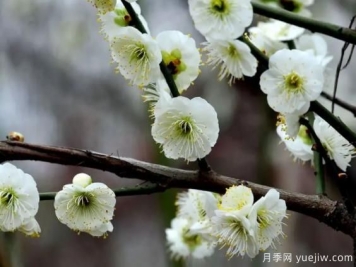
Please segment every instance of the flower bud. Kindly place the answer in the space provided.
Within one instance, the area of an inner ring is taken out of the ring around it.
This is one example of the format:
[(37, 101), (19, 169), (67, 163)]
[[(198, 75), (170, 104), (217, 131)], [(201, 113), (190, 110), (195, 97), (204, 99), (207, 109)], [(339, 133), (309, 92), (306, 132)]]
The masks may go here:
[(24, 135), (22, 135), (22, 134), (18, 132), (13, 131), (11, 132), (6, 136), (7, 140), (12, 141), (24, 142)]
[(85, 188), (86, 187), (92, 183), (92, 178), (88, 175), (84, 173), (80, 173), (76, 175), (75, 175), (72, 182), (73, 184), (81, 186)]

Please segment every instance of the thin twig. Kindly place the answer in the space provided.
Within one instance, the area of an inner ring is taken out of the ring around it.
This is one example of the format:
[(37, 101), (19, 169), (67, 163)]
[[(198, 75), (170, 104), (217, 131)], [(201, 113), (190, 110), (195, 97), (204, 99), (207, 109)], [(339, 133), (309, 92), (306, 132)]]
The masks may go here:
[[(114, 189), (113, 190), (116, 196), (116, 197), (144, 195), (156, 193), (163, 192), (167, 189), (166, 188), (156, 184), (150, 183), (148, 184), (139, 185), (132, 187), (126, 187)], [(54, 200), (55, 196), (58, 192), (47, 192), (43, 193), (40, 193), (40, 199), (41, 201), (48, 200)]]
[(252, 4), (254, 13), (271, 18), (275, 19), (307, 29), (312, 32), (316, 32), (324, 34), (349, 43), (356, 44), (356, 31), (352, 30), (348, 28), (325, 22), (320, 21), (310, 18), (303, 16), (298, 15), (292, 12), (286, 11), (282, 9), (275, 8), (252, 0)]
[[(331, 112), (334, 113), (335, 101), (337, 90), (339, 78), (341, 70), (345, 69), (349, 63), (353, 54), (354, 46), (352, 47), (347, 63), (343, 66), (342, 66), (345, 53), (350, 44), (349, 42), (345, 42), (342, 48), (341, 53), (340, 59), (337, 66), (335, 76), (334, 86), (332, 103), (331, 108)], [(355, 15), (351, 20), (349, 26), (350, 31), (351, 29), (355, 19)]]
[[(251, 188), (257, 200), (264, 195), (272, 188), (232, 177), (223, 176), (213, 171), (203, 173), (199, 171), (188, 171), (140, 161), (127, 158), (121, 158), (92, 151), (71, 148), (37, 145), (26, 143), (4, 141), (0, 143), (0, 162), (19, 160), (32, 160), (60, 164), (86, 167), (110, 172), (121, 177), (139, 179), (156, 184), (161, 187), (166, 188), (188, 188), (204, 190), (219, 193), (224, 193), (230, 186), (243, 184)], [(337, 230), (351, 236), (356, 234), (356, 223), (353, 218), (348, 212), (344, 204), (339, 202), (333, 201), (326, 197), (322, 197), (315, 195), (307, 195), (289, 192), (284, 190), (278, 189), (281, 198), (285, 200), (289, 210), (295, 211), (306, 215), (316, 219)]]
[(326, 92), (322, 92), (321, 95), (322, 96), (327, 99), (331, 101), (335, 100), (334, 101), (334, 103), (339, 106), (350, 112), (356, 117), (356, 106), (351, 105), (342, 100), (339, 99), (335, 97), (335, 98), (327, 93)]

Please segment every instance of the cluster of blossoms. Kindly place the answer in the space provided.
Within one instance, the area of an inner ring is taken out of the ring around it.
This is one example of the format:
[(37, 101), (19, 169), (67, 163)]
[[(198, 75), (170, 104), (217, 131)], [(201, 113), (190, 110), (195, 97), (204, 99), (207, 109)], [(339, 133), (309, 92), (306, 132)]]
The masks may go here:
[[(161, 72), (161, 61), (166, 67), (168, 72), (172, 77), (179, 94), (187, 89), (198, 76), (201, 56), (194, 39), (178, 31), (165, 31), (160, 33), (154, 38), (150, 35), (148, 25), (141, 14), (141, 10), (138, 4), (134, 2), (131, 5), (143, 27), (141, 31), (137, 29), (134, 20), (125, 8), (121, 0), (111, 7), (108, 3), (105, 12), (98, 8), (99, 21), (101, 25), (101, 32), (109, 43), (113, 60), (117, 65), (117, 69), (131, 84), (143, 89), (143, 99), (150, 102), (151, 114), (154, 119), (152, 127), (152, 135), (155, 141), (161, 145), (166, 157), (174, 159), (182, 158), (188, 161), (194, 161), (206, 156), (217, 141), (219, 130), (217, 115), (215, 109), (206, 101), (199, 97), (189, 99), (183, 96), (172, 95), (164, 76)], [(98, 0), (94, 6), (98, 7)]]
[[(260, 85), (270, 107), (279, 114), (277, 132), (295, 158), (305, 161), (313, 160), (312, 148), (313, 142), (307, 128), (299, 123), (301, 117), (306, 117), (312, 101), (318, 98), (325, 87), (325, 72), (332, 57), (328, 55), (326, 43), (320, 35), (304, 33), (304, 29), (275, 20), (260, 21), (255, 27), (249, 27), (253, 19), (251, 0), (188, 0), (189, 10), (196, 28), (205, 38), (202, 51), (207, 54), (207, 64), (220, 68), (219, 80), (226, 78), (230, 85), (237, 79), (254, 76), (257, 71), (257, 60), (244, 40), (248, 38), (269, 60), (269, 68), (261, 75)], [(108, 42), (113, 60), (117, 66), (117, 71), (133, 85), (142, 89), (144, 101), (150, 102), (151, 115), (154, 120), (151, 131), (154, 140), (161, 145), (165, 156), (172, 159), (182, 158), (188, 161), (195, 161), (208, 155), (218, 139), (219, 127), (216, 111), (207, 101), (199, 97), (191, 99), (180, 95), (196, 80), (200, 72), (201, 54), (193, 38), (178, 31), (164, 31), (153, 37), (136, 1), (89, 0), (97, 9), (100, 32)], [(230, 187), (223, 196), (192, 189), (178, 195), (177, 204), (177, 216), (166, 231), (167, 241), (173, 258), (202, 258), (212, 255), (217, 246), (227, 247), (227, 256), (247, 255), (252, 258), (262, 251), (274, 246), (283, 235), (282, 227), (286, 212), (286, 202), (280, 199), (278, 191), (272, 189), (255, 202), (250, 188), (241, 185)], [(73, 231), (106, 237), (113, 229), (112, 221), (116, 202), (115, 193), (103, 183), (93, 183), (90, 176), (82, 173), (75, 176), (71, 184), (67, 184), (56, 194), (54, 204), (56, 217)], [(0, 165), (0, 230), (5, 231), (20, 231), (30, 236), (39, 236), (41, 230), (35, 218), (38, 209), (39, 195), (34, 178), (8, 163)], [(314, 119), (312, 127), (331, 159), (345, 172), (356, 149), (323, 119), (309, 112)], [(267, 4), (306, 16), (312, 15), (305, 7), (312, 4), (314, 0), (269, 0)], [(129, 4), (131, 12), (126, 9)]]
[[(268, 69), (261, 75), (260, 84), (262, 92), (266, 94), (269, 106), (278, 113), (277, 133), (295, 158), (305, 161), (313, 160), (313, 141), (306, 127), (299, 123), (301, 117), (306, 118), (312, 101), (317, 99), (326, 86), (325, 78), (328, 64), (333, 58), (328, 54), (326, 42), (320, 35), (308, 33), (302, 28), (272, 19), (261, 21), (252, 27), (253, 15), (251, 0), (188, 0), (190, 14), (196, 28), (207, 40), (201, 44), (207, 56), (206, 64), (220, 69), (218, 76), (219, 80), (227, 79), (230, 85), (237, 79), (254, 76), (257, 71), (258, 62), (252, 53), (248, 40), (269, 59)], [(201, 55), (193, 38), (178, 31), (164, 31), (153, 37), (136, 1), (129, 1), (136, 16), (126, 10), (127, 5), (126, 1), (90, 0), (98, 10), (101, 32), (110, 45), (112, 58), (117, 65), (117, 69), (130, 83), (142, 89), (144, 101), (149, 102), (151, 115), (154, 120), (152, 127), (152, 138), (160, 144), (166, 157), (174, 159), (182, 158), (188, 161), (194, 161), (207, 156), (217, 141), (219, 130), (217, 115), (213, 107), (203, 99), (198, 97), (191, 99), (179, 95), (189, 88), (200, 73)], [(173, 257), (177, 258), (190, 256), (201, 258), (211, 255), (217, 243), (229, 247), (227, 253), (230, 257), (236, 254), (253, 257), (260, 251), (272, 245), (282, 233), (281, 227), (286, 208), (277, 191), (273, 190), (253, 204), (253, 196), (250, 189), (241, 186), (230, 188), (222, 198), (211, 193), (191, 190), (178, 196), (178, 216), (172, 222), (172, 228), (166, 231), (169, 245)], [(340, 169), (345, 171), (355, 153), (354, 147), (344, 138), (321, 118), (309, 112), (311, 118), (315, 118), (312, 127), (331, 159), (335, 160)], [(314, 0), (262, 0), (266, 4), (305, 16), (311, 16), (311, 12), (306, 8), (313, 4)]]
[(212, 255), (216, 246), (227, 246), (227, 256), (231, 257), (235, 255), (247, 255), (252, 258), (256, 256), (260, 251), (264, 251), (270, 246), (274, 247), (274, 242), (279, 240), (283, 233), (282, 228), (283, 220), (286, 216), (286, 206), (285, 201), (279, 198), (279, 193), (274, 189), (269, 190), (266, 195), (262, 197), (254, 203), (254, 197), (250, 188), (241, 185), (230, 187), (223, 196), (207, 192), (191, 189), (186, 192), (179, 194), (177, 200), (177, 217), (172, 220), (171, 224), (171, 228), (166, 230), (167, 241), (173, 258), (184, 258), (191, 257), (200, 259)]
[[(54, 205), (56, 215), (61, 222), (65, 224), (71, 229), (78, 232), (86, 232), (94, 236), (105, 236), (114, 229), (110, 221), (112, 219), (116, 200), (114, 192), (105, 185), (101, 183), (92, 183), (91, 178), (85, 174), (78, 174), (73, 179), (73, 184), (65, 185), (62, 190), (56, 194)], [(31, 175), (25, 173), (20, 169), (9, 163), (0, 165), (0, 230), (6, 232), (20, 231), (28, 236), (35, 237), (39, 237), (41, 230), (39, 225), (35, 218), (38, 211), (40, 198), (35, 181)]]
[[(332, 57), (328, 55), (326, 42), (320, 35), (304, 33), (304, 29), (276, 20), (267, 20), (259, 23), (254, 27), (249, 27), (253, 18), (253, 10), (250, 0), (188, 0), (189, 10), (196, 28), (206, 39), (201, 50), (207, 54), (207, 65), (220, 68), (218, 76), (219, 80), (227, 78), (229, 84), (246, 76), (252, 76), (256, 74), (258, 62), (252, 54), (249, 46), (242, 40), (244, 32), (253, 44), (269, 58), (269, 69), (262, 74), (260, 80), (261, 89), (267, 96), (268, 105), (279, 114), (282, 122), (278, 124), (277, 132), (295, 157), (304, 161), (312, 160), (311, 139), (305, 127), (299, 124), (299, 118), (307, 113), (311, 102), (319, 97), (325, 86), (325, 72)], [(113, 60), (117, 65), (117, 69), (131, 84), (143, 89), (143, 98), (150, 103), (151, 116), (154, 120), (152, 127), (152, 135), (155, 141), (160, 144), (166, 157), (174, 159), (182, 158), (188, 161), (194, 161), (207, 156), (217, 141), (219, 130), (217, 115), (213, 107), (203, 99), (198, 97), (191, 99), (176, 94), (186, 91), (198, 76), (201, 56), (193, 38), (178, 31), (163, 31), (154, 38), (149, 34), (149, 28), (141, 12), (140, 6), (134, 1), (130, 1), (137, 18), (132, 18), (122, 1), (97, 1), (93, 3), (97, 7), (102, 34), (109, 43)], [(353, 154), (353, 147), (334, 130), (328, 126), (331, 137), (326, 140), (320, 136), (331, 158), (335, 160), (340, 168), (345, 170)], [(276, 0), (267, 2), (270, 5), (310, 17), (310, 12), (305, 8), (313, 4), (312, 0), (300, 0), (288, 1)], [(166, 82), (166, 77), (161, 72), (161, 62), (165, 65), (178, 90), (171, 95), (172, 85)], [(142, 28), (138, 27), (137, 19), (141, 22)], [(293, 49), (288, 49), (288, 43), (293, 45)], [(318, 125), (319, 118), (313, 125)]]

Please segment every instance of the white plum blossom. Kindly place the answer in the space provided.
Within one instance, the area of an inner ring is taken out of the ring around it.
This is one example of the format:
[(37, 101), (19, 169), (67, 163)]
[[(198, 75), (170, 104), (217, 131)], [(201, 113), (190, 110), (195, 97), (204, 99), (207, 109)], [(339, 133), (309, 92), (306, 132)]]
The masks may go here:
[(327, 44), (325, 40), (321, 35), (317, 34), (304, 34), (298, 38), (295, 42), (296, 48), (299, 50), (304, 51), (308, 51), (320, 61), (321, 65), (325, 66), (331, 61), (333, 57), (329, 55), (328, 54)]
[(38, 210), (39, 204), (39, 193), (35, 181), (31, 175), (25, 173), (10, 163), (0, 164), (0, 227), (1, 231), (14, 231), (22, 227), (26, 228), (27, 223), (34, 218)]
[(177, 207), (177, 216), (180, 217), (189, 219), (191, 222), (191, 230), (196, 230), (200, 233), (205, 235), (206, 240), (210, 238), (211, 242), (215, 242), (215, 238), (212, 234), (211, 223), (211, 218), (214, 214), (214, 212), (217, 208), (219, 197), (215, 194), (208, 192), (199, 190), (189, 189), (188, 191), (178, 194), (176, 203)]
[(165, 157), (174, 159), (183, 158), (188, 161), (194, 161), (204, 157), (210, 153), (211, 149), (215, 144), (218, 138), (219, 128), (217, 114), (214, 108), (205, 100), (199, 97), (191, 99), (180, 96), (167, 100), (166, 98), (163, 103), (158, 102), (154, 111), (155, 120), (152, 129), (152, 135), (155, 141), (162, 145)]
[(166, 230), (167, 241), (173, 258), (186, 258), (189, 256), (196, 258), (203, 258), (212, 254), (216, 245), (216, 240), (212, 233), (210, 218), (214, 213), (214, 211), (217, 207), (218, 198), (213, 193), (199, 190), (189, 189), (188, 191), (178, 194), (176, 204), (178, 209), (177, 212), (177, 217), (172, 220), (171, 229)]
[(32, 237), (39, 237), (41, 232), (41, 229), (37, 221), (34, 217), (32, 217), (27, 219), (23, 222), (23, 223), (18, 229), (19, 231), (23, 233), (27, 236)]
[(283, 49), (278, 51), (270, 57), (269, 64), (269, 69), (264, 72), (260, 78), (260, 83), (261, 89), (267, 96), (267, 100), (270, 107), (274, 110), (281, 113), (293, 113), (308, 110), (311, 101), (316, 100), (320, 95), (322, 91), (324, 82), (323, 68), (318, 60), (307, 52), (296, 50)]
[(212, 218), (212, 223), (213, 233), (218, 239), (218, 243), (224, 246), (228, 246), (227, 255), (231, 257), (237, 254), (242, 256), (246, 254), (252, 258), (258, 254), (259, 248), (255, 239), (254, 225), (248, 216), (253, 203), (253, 195), (250, 188), (241, 185), (239, 186), (231, 186), (222, 197), (214, 216)]
[(281, 21), (275, 20), (269, 20), (266, 22), (258, 22), (257, 26), (255, 27), (251, 27), (249, 30), (250, 33), (264, 35), (270, 39), (276, 41), (287, 41), (292, 40), (303, 34), (305, 28), (301, 28)]
[(199, 232), (197, 229), (192, 228), (192, 221), (187, 218), (181, 217), (177, 217), (172, 220), (171, 224), (171, 228), (166, 229), (166, 235), (167, 241), (171, 255), (173, 259), (178, 259), (182, 258), (184, 259), (190, 257), (200, 259), (207, 257), (212, 255), (214, 251), (215, 245), (211, 240), (209, 234), (208, 236), (204, 233)]
[(256, 58), (252, 55), (249, 47), (244, 43), (238, 40), (230, 39), (223, 40), (212, 40), (204, 45), (206, 45), (203, 50), (208, 53), (208, 57), (207, 64), (212, 65), (213, 69), (220, 66), (219, 81), (228, 76), (230, 86), (236, 78), (239, 79), (243, 78), (245, 76), (251, 77), (255, 75), (257, 68), (257, 62)]
[[(116, 202), (115, 193), (103, 183), (91, 183), (83, 188), (83, 181), (75, 179), (72, 184), (68, 184), (63, 187), (63, 189), (56, 194), (54, 204), (56, 215), (60, 222), (67, 225), (71, 229), (78, 232), (85, 232), (98, 237), (98, 233), (102, 233), (106, 238), (106, 231), (112, 231), (111, 224), (108, 224), (113, 217)], [(86, 177), (82, 176), (85, 184)]]
[(305, 126), (300, 126), (298, 133), (294, 138), (290, 137), (286, 132), (285, 125), (281, 124), (277, 127), (277, 133), (281, 139), (281, 141), (285, 144), (288, 151), (293, 155), (295, 159), (298, 159), (304, 162), (311, 160), (313, 160), (313, 152), (312, 147), (313, 143), (311, 138), (309, 135)]
[(214, 211), (217, 207), (219, 199), (218, 196), (210, 192), (192, 189), (187, 190), (189, 191), (183, 192), (178, 194), (176, 203), (177, 207), (177, 215), (183, 217), (189, 218), (195, 221), (202, 221), (209, 220), (214, 215)]
[(270, 189), (267, 194), (254, 203), (248, 216), (250, 220), (256, 225), (255, 229), (256, 241), (260, 250), (264, 251), (270, 246), (274, 247), (274, 241), (278, 241), (278, 237), (283, 236), (282, 225), (282, 221), (286, 216), (286, 205), (285, 201), (279, 198), (279, 192), (274, 189)]
[[(196, 46), (194, 39), (184, 34), (179, 31), (163, 31), (157, 35), (156, 39), (161, 50), (163, 62), (164, 62), (172, 76), (180, 93), (184, 90), (188, 88), (192, 82), (196, 79), (200, 71), (199, 69), (200, 61), (200, 55), (199, 51)], [(165, 80), (162, 74), (161, 79)]]
[[(133, 26), (132, 19), (123, 5), (121, 0), (116, 3), (115, 9), (104, 14), (99, 14), (98, 20), (101, 24), (101, 28), (100, 32), (104, 35), (104, 37), (110, 40), (116, 35), (121, 28), (129, 26)], [(146, 31), (149, 33), (149, 29), (146, 21), (141, 14), (141, 10), (140, 6), (136, 3), (132, 3), (132, 6), (137, 15), (139, 19), (142, 23)]]
[(347, 168), (350, 164), (351, 159), (355, 156), (356, 151), (354, 146), (352, 145), (332, 127), (325, 121), (319, 116), (315, 116), (313, 127), (317, 136), (320, 140), (328, 155), (331, 159), (335, 161), (336, 165), (345, 172)]
[(117, 68), (120, 73), (134, 85), (144, 86), (157, 81), (160, 76), (160, 70), (159, 65), (162, 60), (161, 52), (157, 43), (149, 34), (143, 34), (135, 28), (131, 27), (123, 27), (110, 42), (112, 58), (118, 64)]
[[(99, 14), (104, 14), (110, 11), (114, 10), (117, 0), (90, 0), (86, 0), (90, 3), (95, 7), (96, 7)], [(118, 0), (118, 1), (122, 1), (120, 0)]]
[(251, 2), (250, 0), (188, 0), (189, 10), (197, 30), (203, 35), (208, 38), (215, 39), (233, 39), (241, 36), (247, 26), (251, 24), (253, 17), (253, 12)]
[(221, 198), (219, 205), (219, 210), (228, 211), (239, 211), (248, 209), (252, 206), (254, 199), (251, 189), (245, 186), (239, 185), (241, 186), (232, 186), (226, 190), (226, 192)]
[(279, 199), (279, 193), (274, 189), (269, 190), (266, 195), (253, 204), (253, 195), (251, 189), (245, 186), (231, 186), (221, 198), (220, 204), (215, 212), (215, 216), (212, 217), (212, 223), (213, 233), (217, 236), (219, 245), (228, 246), (227, 255), (231, 257), (237, 254), (243, 256), (246, 254), (253, 259), (260, 250), (266, 250), (271, 244), (274, 248), (274, 241), (277, 241), (280, 236), (283, 236), (282, 227), (282, 221), (286, 216), (286, 205), (284, 200)]

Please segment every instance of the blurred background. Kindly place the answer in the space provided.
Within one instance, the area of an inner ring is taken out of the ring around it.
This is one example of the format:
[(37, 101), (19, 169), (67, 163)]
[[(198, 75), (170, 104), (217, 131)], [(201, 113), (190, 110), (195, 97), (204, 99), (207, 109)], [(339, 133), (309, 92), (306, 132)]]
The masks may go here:
[[(139, 89), (128, 87), (126, 80), (114, 72), (114, 66), (111, 61), (108, 45), (98, 33), (99, 29), (94, 8), (84, 0), (0, 0), (0, 136), (3, 140), (9, 131), (18, 131), (24, 134), (27, 142), (39, 144), (75, 147), (188, 169), (196, 168), (195, 164), (165, 159), (152, 139), (146, 105), (142, 103)], [(118, 198), (114, 221), (114, 232), (106, 239), (93, 238), (86, 234), (78, 235), (59, 222), (54, 215), (53, 201), (42, 201), (37, 218), (43, 231), (39, 239), (27, 238), (18, 233), (0, 234), (0, 264), (7, 267), (44, 266), (58, 267), (63, 266), (89, 267), (100, 266), (134, 267), (145, 266), (165, 267), (176, 266), (292, 266), (296, 263), (263, 263), (263, 254), (254, 259), (236, 257), (227, 261), (223, 248), (206, 260), (189, 260), (184, 264), (170, 262), (165, 241), (165, 231), (175, 213), (173, 202), (177, 190), (171, 190), (157, 195)], [(302, 193), (315, 194), (315, 180), (310, 165), (294, 163), (275, 133), (275, 114), (267, 107), (266, 100), (258, 88), (258, 79), (247, 79), (229, 88), (226, 81), (218, 82), (217, 75), (204, 65), (201, 74), (185, 96), (203, 96), (217, 109), (221, 131), (219, 139), (208, 159), (214, 169), (222, 174)], [(345, 255), (352, 254), (352, 243), (350, 238), (305, 216), (291, 212), (284, 231), (287, 236), (272, 252), (290, 253), (294, 255)], [(77, 172), (85, 172), (91, 175), (95, 181), (101, 181), (113, 188), (135, 184), (139, 182), (119, 178), (109, 173), (76, 167), (69, 167), (37, 162), (15, 162), (15, 164), (36, 179), (40, 192), (60, 190)], [(192, 35), (198, 43), (204, 40), (194, 28), (188, 13), (186, 0), (155, 0), (151, 1), (139, 1), (153, 36), (164, 30), (178, 30)], [(356, 14), (356, 2), (352, 0), (325, 0), (316, 2), (311, 9), (315, 18), (347, 26), (352, 16)], [(352, 103), (356, 103), (354, 80), (356, 64), (354, 59), (348, 68), (341, 74), (338, 97)], [(332, 81), (343, 43), (326, 37), (330, 53), (334, 56), (329, 77)], [(336, 108), (336, 114), (356, 131), (356, 121), (348, 111)], [(348, 262), (324, 263), (301, 263), (300, 266), (352, 266)], [(326, 189), (330, 196), (339, 199), (337, 192), (329, 182)], [(329, 108), (330, 102), (321, 100)]]

